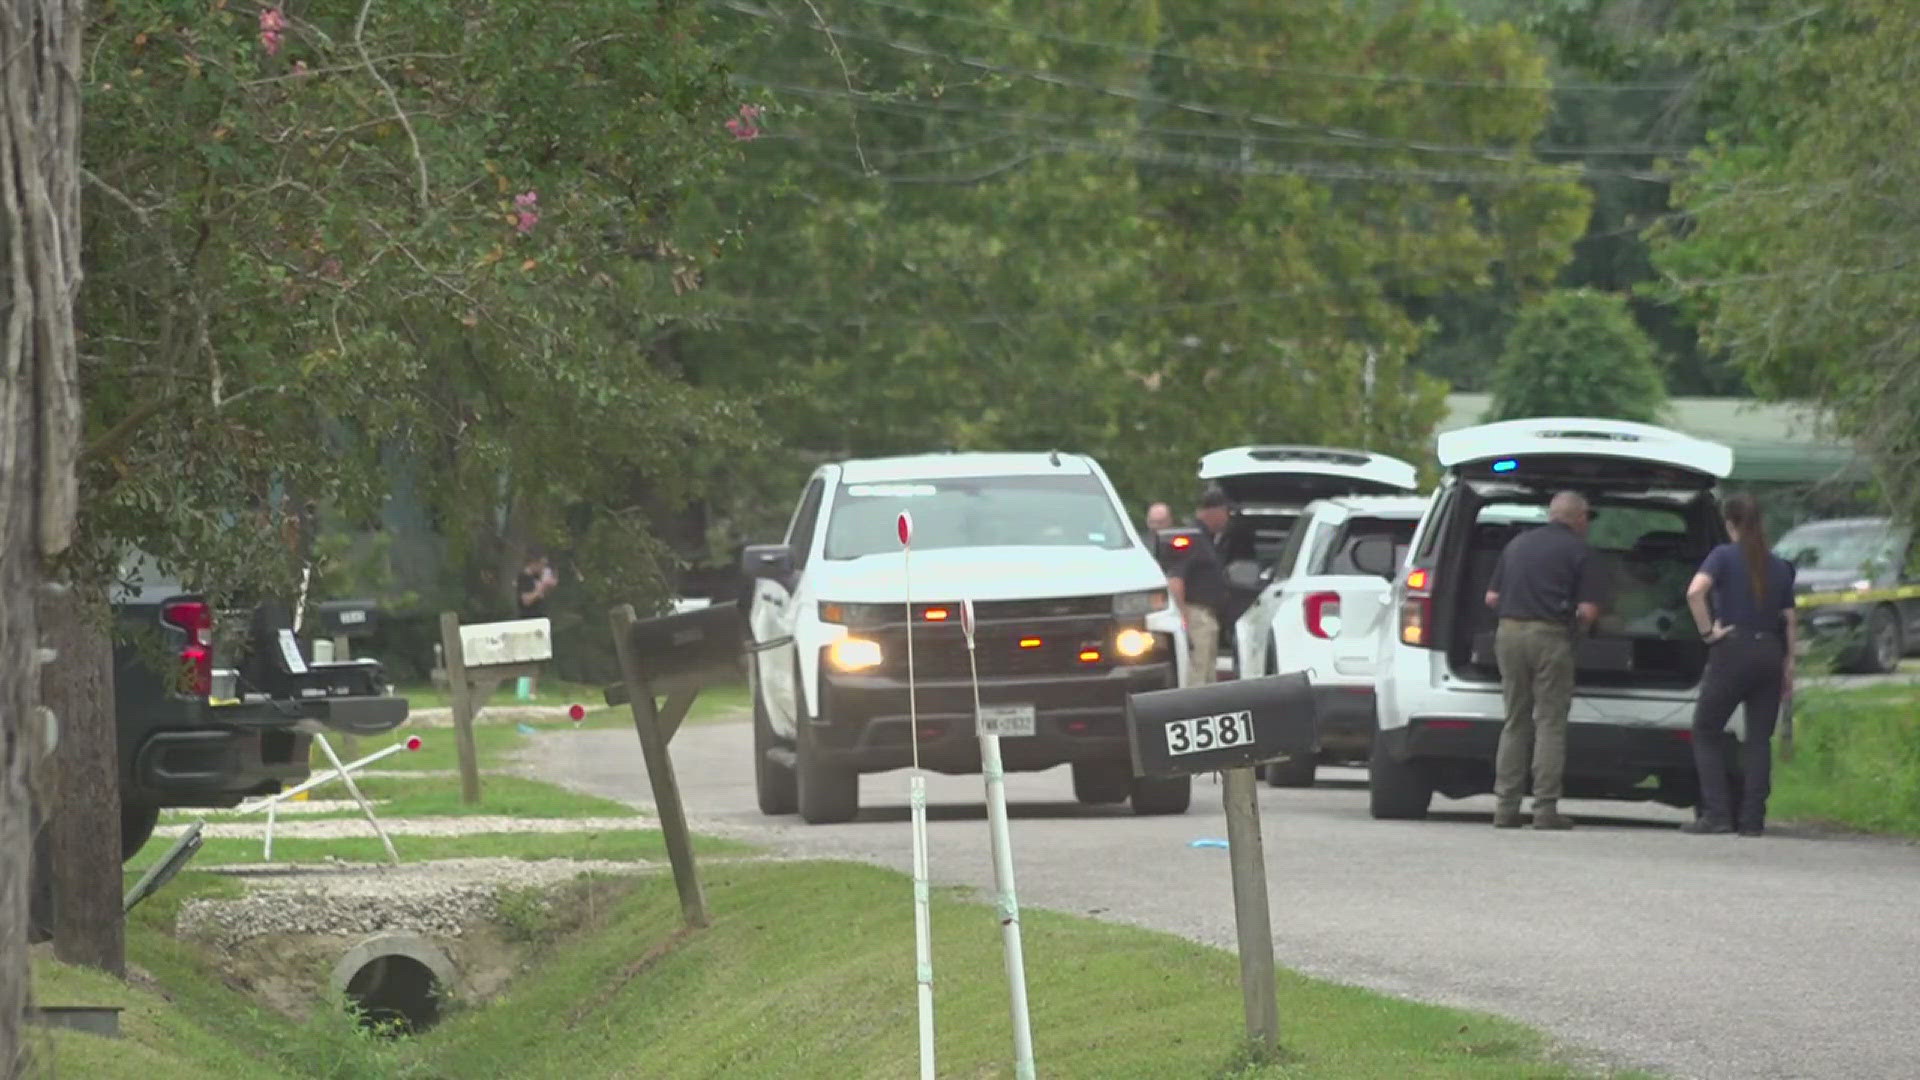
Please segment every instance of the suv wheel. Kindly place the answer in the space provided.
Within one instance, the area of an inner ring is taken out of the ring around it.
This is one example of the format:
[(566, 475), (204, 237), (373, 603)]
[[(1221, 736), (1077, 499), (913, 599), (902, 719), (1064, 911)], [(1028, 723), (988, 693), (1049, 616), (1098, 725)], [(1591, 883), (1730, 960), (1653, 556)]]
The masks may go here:
[(795, 713), (797, 733), (795, 781), (797, 808), (802, 819), (809, 824), (830, 824), (847, 822), (857, 815), (859, 807), (859, 772), (855, 769), (824, 760), (812, 734), (813, 727), (804, 714), (803, 692), (796, 667)]
[(753, 742), (755, 787), (758, 807), (763, 814), (771, 816), (791, 814), (798, 808), (795, 771), (771, 759), (769, 753), (779, 747), (779, 741), (772, 731), (763, 698), (757, 685), (757, 678), (749, 676), (753, 710)]
[(1169, 779), (1155, 778), (1134, 778), (1130, 780), (1130, 800), (1135, 815), (1182, 815), (1188, 810), (1191, 800), (1191, 777), (1183, 776)]
[(1883, 605), (1875, 608), (1868, 620), (1866, 645), (1863, 651), (1864, 668), (1870, 674), (1886, 674), (1896, 670), (1904, 653), (1904, 645), (1899, 618), (1893, 608)]
[(121, 808), (121, 847), (123, 863), (129, 860), (142, 849), (151, 837), (156, 827), (160, 809), (157, 805), (123, 802)]
[(1369, 770), (1370, 815), (1377, 820), (1419, 820), (1426, 818), (1434, 791), (1433, 784), (1416, 761), (1395, 761), (1386, 748), (1384, 740), (1376, 736), (1370, 753)]
[(1074, 762), (1071, 766), (1073, 789), (1076, 800), (1085, 805), (1115, 804), (1127, 801), (1132, 791), (1132, 779), (1129, 768), (1124, 763), (1094, 762)]

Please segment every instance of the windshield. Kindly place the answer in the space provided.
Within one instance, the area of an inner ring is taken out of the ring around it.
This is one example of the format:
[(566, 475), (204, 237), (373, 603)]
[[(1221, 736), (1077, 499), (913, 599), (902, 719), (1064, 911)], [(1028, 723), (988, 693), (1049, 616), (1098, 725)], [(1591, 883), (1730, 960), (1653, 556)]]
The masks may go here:
[(1900, 539), (1889, 525), (1878, 523), (1816, 523), (1798, 527), (1789, 531), (1775, 544), (1774, 553), (1801, 569), (1861, 570), (1889, 566), (1899, 557), (1898, 544)]
[(1006, 546), (1052, 546), (1124, 549), (1133, 544), (1104, 486), (1091, 474), (1072, 475), (965, 477), (869, 484), (841, 484), (836, 492), (824, 549), (825, 559), (842, 560), (899, 550), (894, 521), (903, 509), (912, 515), (914, 550)]
[(1404, 559), (1411, 542), (1417, 522), (1411, 519), (1356, 518), (1350, 520), (1338, 541), (1321, 552), (1314, 573), (1326, 575), (1362, 575), (1366, 573), (1354, 562), (1354, 548), (1362, 541), (1375, 538), (1390, 540), (1393, 544), (1393, 566), (1399, 566)]

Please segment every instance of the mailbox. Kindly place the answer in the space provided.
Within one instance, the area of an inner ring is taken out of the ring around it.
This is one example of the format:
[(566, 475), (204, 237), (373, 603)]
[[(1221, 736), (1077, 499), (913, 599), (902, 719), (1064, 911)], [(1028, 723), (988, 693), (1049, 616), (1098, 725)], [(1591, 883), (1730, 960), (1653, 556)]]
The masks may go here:
[[(656, 686), (669, 680), (696, 679), (722, 672), (736, 678), (744, 648), (744, 628), (736, 602), (728, 601), (633, 622), (629, 641), (634, 659), (646, 679)], [(626, 704), (628, 697), (624, 682), (607, 687), (603, 695), (608, 705)]]
[(364, 638), (374, 635), (380, 613), (378, 602), (371, 600), (336, 600), (316, 603), (312, 609), (319, 628), (326, 637)]
[(1167, 778), (1251, 766), (1285, 757), (1318, 752), (1317, 714), (1310, 679), (1303, 672), (1132, 694), (1127, 699), (1127, 725), (1136, 777)]

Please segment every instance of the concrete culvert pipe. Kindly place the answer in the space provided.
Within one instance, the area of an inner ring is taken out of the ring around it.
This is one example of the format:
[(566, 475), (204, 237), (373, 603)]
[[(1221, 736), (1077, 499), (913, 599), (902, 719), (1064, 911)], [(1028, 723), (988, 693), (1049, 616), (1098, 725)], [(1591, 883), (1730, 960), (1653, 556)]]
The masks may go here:
[(456, 984), (453, 964), (438, 946), (416, 933), (383, 933), (361, 942), (345, 954), (335, 966), (330, 986), (336, 996), (343, 996), (360, 1009), (367, 1024), (405, 1035), (425, 1031), (441, 1019), (446, 998)]

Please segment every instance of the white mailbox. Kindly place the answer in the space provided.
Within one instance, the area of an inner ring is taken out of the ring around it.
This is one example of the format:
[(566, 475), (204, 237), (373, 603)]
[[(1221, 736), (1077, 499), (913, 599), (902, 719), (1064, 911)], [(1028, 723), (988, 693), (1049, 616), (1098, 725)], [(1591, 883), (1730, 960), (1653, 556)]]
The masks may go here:
[(467, 669), (544, 662), (553, 656), (550, 622), (548, 618), (535, 618), (474, 625), (459, 626), (463, 664)]

